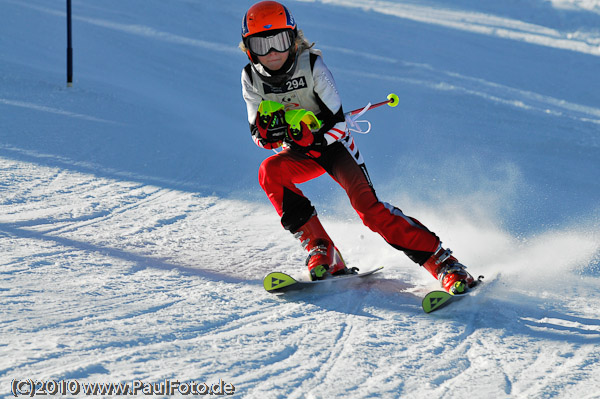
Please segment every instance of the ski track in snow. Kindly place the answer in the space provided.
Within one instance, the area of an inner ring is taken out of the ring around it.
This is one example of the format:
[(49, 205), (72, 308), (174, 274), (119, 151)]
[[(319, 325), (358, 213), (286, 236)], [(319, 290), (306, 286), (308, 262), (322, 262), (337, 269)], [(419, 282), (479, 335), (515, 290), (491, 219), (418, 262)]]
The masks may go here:
[(59, 115), (63, 115), (75, 118), (98, 122), (115, 123), (115, 122), (105, 120), (86, 115), (79, 114), (66, 111), (45, 106), (41, 106), (36, 104), (26, 102), (18, 101), (13, 101), (6, 99), (0, 99), (0, 104), (2, 104), (32, 109), (38, 111), (53, 113)]
[(563, 32), (550, 28), (513, 19), (500, 17), (488, 14), (471, 11), (456, 10), (435, 5), (412, 4), (408, 2), (382, 1), (374, 0), (363, 2), (355, 0), (298, 0), (312, 3), (319, 2), (326, 4), (361, 9), (365, 11), (370, 11), (423, 23), (441, 26), (469, 32), (539, 45), (580, 52), (593, 55), (600, 56), (600, 38), (596, 31), (588, 35), (569, 32)]
[[(433, 315), (423, 315), (419, 303), (425, 292), (436, 287), (434, 280), (357, 221), (321, 217), (352, 267), (386, 266), (383, 271), (367, 279), (277, 297), (263, 291), (260, 276), (275, 268), (299, 275), (305, 254), (295, 240), (281, 229), (278, 218), (268, 205), (194, 192), (187, 183), (103, 166), (0, 141), (0, 397), (8, 397), (11, 379), (75, 379), (85, 382), (156, 382), (167, 379), (213, 383), (221, 379), (236, 385), (236, 397), (260, 398), (391, 397), (438, 397), (595, 398), (600, 374), (600, 280), (600, 237), (594, 221), (522, 238), (514, 237), (494, 226), (494, 220), (481, 221), (473, 215), (450, 215), (421, 203), (411, 208), (433, 225), (452, 226), (453, 246), (474, 272), (487, 275), (477, 294)], [(321, 46), (328, 51), (337, 51), (413, 70), (409, 78), (362, 73), (359, 68), (341, 68), (338, 75), (359, 76), (386, 84), (393, 81), (429, 90), (450, 91), (526, 112), (596, 125), (600, 123), (600, 109), (420, 63), (409, 63), (396, 58)], [(553, 29), (494, 16), (373, 0), (365, 8), (403, 18), (598, 56), (597, 36), (574, 41)], [(59, 117), (81, 125), (128, 126), (117, 105), (100, 110), (95, 106), (56, 105), (33, 90), (23, 95), (15, 85), (0, 93), (0, 117), (9, 119), (14, 108), (60, 132), (67, 123), (54, 120)], [(102, 17), (77, 16), (77, 21), (116, 32), (238, 57), (235, 47), (167, 32), (148, 25), (113, 22)], [(24, 12), (63, 17), (62, 8), (0, 0)], [(321, 3), (334, 6), (365, 7), (356, 1), (329, 0)], [(597, 135), (578, 139), (591, 148), (599, 148)], [(162, 7), (153, 2), (158, 18)]]

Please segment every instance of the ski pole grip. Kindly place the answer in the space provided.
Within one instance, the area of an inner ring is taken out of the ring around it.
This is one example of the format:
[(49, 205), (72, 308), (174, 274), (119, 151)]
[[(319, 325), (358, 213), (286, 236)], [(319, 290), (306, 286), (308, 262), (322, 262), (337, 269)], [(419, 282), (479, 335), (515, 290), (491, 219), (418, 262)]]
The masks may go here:
[(258, 113), (262, 116), (269, 116), (278, 111), (284, 109), (284, 105), (274, 101), (264, 100), (259, 104)]

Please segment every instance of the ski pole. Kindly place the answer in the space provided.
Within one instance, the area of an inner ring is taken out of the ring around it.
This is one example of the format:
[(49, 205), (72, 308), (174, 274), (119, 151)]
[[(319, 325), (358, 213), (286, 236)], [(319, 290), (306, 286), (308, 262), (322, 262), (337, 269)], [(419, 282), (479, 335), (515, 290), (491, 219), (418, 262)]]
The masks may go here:
[[(365, 107), (361, 108), (345, 113), (345, 117), (348, 129), (354, 132), (365, 134), (369, 133), (371, 129), (371, 123), (366, 120), (358, 120), (362, 115), (370, 109), (378, 107), (387, 104), (391, 107), (395, 107), (399, 104), (399, 99), (397, 95), (393, 93), (391, 93), (387, 96), (388, 100), (384, 101), (374, 104), (368, 103)], [(367, 126), (366, 130), (363, 130), (359, 125), (359, 123), (365, 123)]]
[[(348, 128), (353, 131), (358, 133), (365, 134), (369, 133), (371, 126), (370, 122), (366, 121), (357, 121), (357, 119), (370, 109), (379, 107), (387, 104), (391, 107), (395, 107), (399, 104), (399, 99), (397, 95), (391, 92), (387, 97), (386, 101), (379, 102), (374, 104), (368, 103), (365, 107), (357, 109), (344, 113), (346, 118), (346, 122), (352, 127)], [(368, 126), (367, 130), (363, 130), (359, 128), (358, 122), (365, 122)], [(271, 149), (276, 153), (279, 153), (275, 148)]]
[(351, 115), (355, 115), (367, 110), (381, 106), (387, 104), (391, 107), (395, 107), (399, 104), (399, 99), (397, 95), (393, 93), (391, 93), (387, 96), (387, 100), (374, 104), (370, 104), (370, 103), (365, 107), (353, 110), (346, 113), (344, 114), (351, 116)]

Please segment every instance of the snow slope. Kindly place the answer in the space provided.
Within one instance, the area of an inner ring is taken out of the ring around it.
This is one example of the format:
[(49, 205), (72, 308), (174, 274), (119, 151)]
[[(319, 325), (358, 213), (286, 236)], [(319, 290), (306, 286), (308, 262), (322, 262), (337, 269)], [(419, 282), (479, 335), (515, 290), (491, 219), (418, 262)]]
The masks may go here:
[(335, 77), (347, 110), (384, 99), (390, 91), (400, 95), (400, 107), (369, 111), (373, 132), (357, 139), (380, 197), (419, 219), (437, 233), (474, 274), (485, 274), (487, 282), (476, 296), (430, 316), (421, 313), (421, 295), (436, 287), (436, 281), (362, 225), (339, 188), (326, 176), (303, 186), (350, 266), (386, 268), (368, 280), (279, 297), (263, 292), (261, 276), (274, 269), (301, 275), (305, 253), (285, 230), (255, 180), (259, 163), (271, 153), (257, 148), (250, 140), (238, 78), (246, 58), (238, 49), (240, 18), (253, 1), (153, 0), (73, 0), (75, 83), (70, 89), (65, 84), (65, 2), (61, 0), (0, 0), (0, 396), (10, 398), (13, 379), (122, 383), (174, 381), (234, 384), (236, 398), (415, 397), (597, 398), (600, 375), (600, 182), (600, 2), (593, 0), (418, 1), (336, 0), (286, 2), (309, 39), (316, 41)]

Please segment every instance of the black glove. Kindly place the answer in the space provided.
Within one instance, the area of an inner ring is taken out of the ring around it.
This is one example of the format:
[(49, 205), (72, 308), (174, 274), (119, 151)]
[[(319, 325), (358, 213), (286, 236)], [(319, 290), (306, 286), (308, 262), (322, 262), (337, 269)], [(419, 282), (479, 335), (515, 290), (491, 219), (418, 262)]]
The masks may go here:
[(300, 129), (294, 129), (290, 126), (287, 131), (286, 139), (285, 140), (293, 150), (301, 152), (310, 157), (315, 158), (320, 157), (322, 152), (328, 145), (323, 133), (317, 132), (313, 133), (304, 122), (300, 122)]
[(260, 142), (273, 143), (281, 142), (285, 139), (288, 129), (288, 125), (285, 120), (285, 112), (282, 108), (281, 110), (274, 112), (270, 114), (262, 115), (257, 111), (256, 125), (259, 135), (258, 139), (262, 141)]
[(314, 137), (313, 143), (309, 146), (305, 152), (305, 154), (313, 158), (319, 158), (326, 148), (327, 148), (328, 144), (325, 138), (323, 133), (313, 133), (313, 139)]

